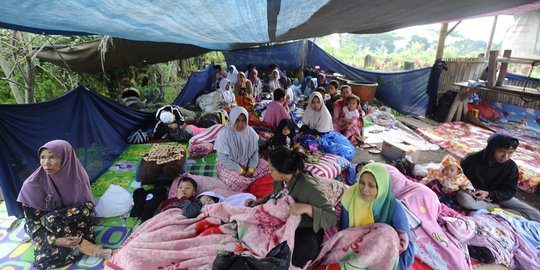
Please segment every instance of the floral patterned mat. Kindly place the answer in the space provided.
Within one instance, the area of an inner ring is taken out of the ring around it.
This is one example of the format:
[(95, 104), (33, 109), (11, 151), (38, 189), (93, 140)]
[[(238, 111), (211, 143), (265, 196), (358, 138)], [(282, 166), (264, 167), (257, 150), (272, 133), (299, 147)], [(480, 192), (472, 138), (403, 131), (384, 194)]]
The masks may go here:
[[(433, 127), (425, 128), (418, 128), (417, 132), (429, 141), (442, 147), (456, 157), (462, 159), (469, 153), (482, 150), (487, 144), (488, 137), (493, 134), (491, 131), (466, 123), (460, 122), (453, 122), (449, 123), (444, 123)], [(500, 132), (515, 136), (520, 140), (520, 145), (512, 157), (520, 169), (520, 173), (518, 187), (522, 190), (529, 193), (534, 193), (540, 182), (540, 144), (534, 143), (536, 140), (529, 138), (524, 138), (507, 130), (506, 131), (501, 129)]]

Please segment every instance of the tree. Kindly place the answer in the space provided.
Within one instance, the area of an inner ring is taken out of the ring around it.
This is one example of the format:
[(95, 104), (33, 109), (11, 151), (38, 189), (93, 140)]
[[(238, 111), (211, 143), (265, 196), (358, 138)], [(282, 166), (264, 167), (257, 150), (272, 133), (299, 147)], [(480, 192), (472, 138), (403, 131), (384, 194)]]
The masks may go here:
[(426, 50), (430, 47), (431, 44), (430, 43), (427, 38), (419, 36), (415, 34), (415, 35), (412, 36), (407, 46), (407, 47), (411, 47), (413, 43), (418, 43), (423, 45), (423, 49)]

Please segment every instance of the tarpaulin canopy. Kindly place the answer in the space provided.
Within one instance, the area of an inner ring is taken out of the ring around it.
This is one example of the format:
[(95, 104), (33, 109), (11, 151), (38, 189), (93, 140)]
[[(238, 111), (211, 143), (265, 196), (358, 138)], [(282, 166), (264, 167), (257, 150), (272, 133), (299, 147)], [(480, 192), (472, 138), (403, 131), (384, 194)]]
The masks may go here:
[(6, 201), (9, 215), (22, 216), (22, 210), (20, 204), (16, 200), (23, 182), (39, 165), (37, 149), (49, 140), (59, 139), (67, 140), (71, 143), (92, 181), (108, 169), (114, 161), (127, 147), (126, 138), (129, 132), (140, 128), (144, 128), (155, 119), (153, 114), (134, 110), (119, 104), (81, 86), (79, 86), (62, 96), (50, 101), (41, 103), (20, 105), (0, 105), (0, 185)]
[(46, 46), (38, 53), (37, 57), (42, 60), (49, 62), (72, 71), (79, 72), (92, 73), (120, 69), (132, 66), (140, 67), (145, 65), (166, 62), (173, 60), (190, 58), (210, 51), (209, 49), (187, 44), (181, 44), (158, 42), (133, 41), (124, 39), (107, 39), (106, 49), (102, 53), (100, 47), (101, 40), (99, 40), (72, 45), (50, 46)]
[(235, 50), (224, 53), (226, 61), (229, 65), (234, 65), (241, 70), (245, 70), (249, 64), (253, 64), (258, 68), (266, 69), (270, 63), (276, 63), (281, 69), (288, 70), (293, 70), (301, 67), (302, 62), (307, 66), (319, 66), (323, 70), (327, 70), (345, 75), (349, 78), (356, 80), (376, 82), (379, 84), (376, 94), (376, 98), (395, 109), (403, 113), (413, 115), (425, 115), (428, 107), (429, 96), (427, 92), (427, 85), (429, 80), (430, 72), (429, 68), (397, 72), (382, 72), (370, 71), (354, 67), (346, 64), (338, 60), (326, 52), (310, 41), (304, 42), (298, 41), (290, 43), (271, 46), (265, 46), (249, 49)]
[(538, 1), (530, 0), (465, 0), (459, 1), (437, 0), (428, 1), (422, 0), (396, 0), (382, 1), (359, 0), (355, 1), (333, 0), (312, 0), (308, 1), (290, 0), (245, 1), (227, 0), (220, 1), (204, 0), (166, 0), (160, 1), (130, 0), (105, 1), (101, 0), (44, 1), (34, 0), (5, 0), (0, 7), (0, 27), (23, 30), (36, 33), (55, 34), (81, 34), (85, 33), (105, 35), (133, 40), (189, 44), (215, 50), (231, 50), (234, 44), (261, 43), (291, 40), (321, 36), (333, 33), (379, 33), (410, 26), (462, 19), (487, 14), (503, 14), (507, 12), (524, 11), (539, 8)]
[(172, 103), (172, 104), (182, 106), (194, 101), (205, 89), (210, 89), (211, 85), (215, 83), (216, 77), (214, 69), (214, 62), (207, 66), (204, 70), (193, 72), (190, 76), (186, 84), (180, 93)]

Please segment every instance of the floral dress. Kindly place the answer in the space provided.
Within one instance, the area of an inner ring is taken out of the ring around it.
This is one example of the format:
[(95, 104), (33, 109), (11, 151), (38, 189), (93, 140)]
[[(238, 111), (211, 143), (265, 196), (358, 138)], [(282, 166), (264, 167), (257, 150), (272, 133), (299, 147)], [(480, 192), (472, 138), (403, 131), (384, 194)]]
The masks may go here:
[(94, 236), (94, 227), (92, 223), (92, 219), (94, 215), (94, 205), (91, 203), (85, 203), (49, 212), (39, 210), (23, 205), (23, 209), (26, 220), (25, 229), (27, 234), (29, 235), (36, 245), (34, 253), (35, 259), (34, 266), (38, 269), (56, 269), (69, 264), (77, 260), (83, 255), (76, 249), (61, 247), (53, 245), (57, 238), (69, 236), (77, 236), (82, 234), (84, 239), (93, 242)]

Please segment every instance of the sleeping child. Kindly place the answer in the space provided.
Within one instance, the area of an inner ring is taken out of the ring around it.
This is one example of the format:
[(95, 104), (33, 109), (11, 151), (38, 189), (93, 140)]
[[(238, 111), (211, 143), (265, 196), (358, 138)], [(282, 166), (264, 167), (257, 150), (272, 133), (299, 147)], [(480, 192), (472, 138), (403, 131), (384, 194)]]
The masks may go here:
[(205, 206), (210, 204), (223, 203), (227, 203), (234, 206), (244, 206), (245, 201), (250, 199), (254, 200), (256, 199), (254, 195), (249, 193), (240, 193), (232, 195), (226, 198), (218, 193), (210, 191), (205, 191), (207, 192), (203, 192), (197, 196), (198, 200)]
[(183, 210), (183, 215), (189, 218), (193, 218), (197, 216), (202, 208), (202, 204), (200, 200), (194, 197), (197, 192), (197, 184), (195, 180), (189, 177), (182, 177), (179, 182), (176, 192), (176, 197), (168, 199), (162, 202), (156, 211), (156, 213), (160, 213), (166, 210), (173, 208), (179, 208)]
[(421, 182), (425, 185), (433, 180), (437, 180), (440, 184), (442, 188), (442, 192), (446, 194), (450, 194), (456, 192), (461, 189), (467, 192), (474, 191), (474, 187), (467, 177), (463, 173), (463, 171), (458, 162), (454, 157), (450, 155), (446, 155), (443, 159), (439, 168), (435, 169), (428, 169), (428, 173), (426, 177), (423, 178)]

